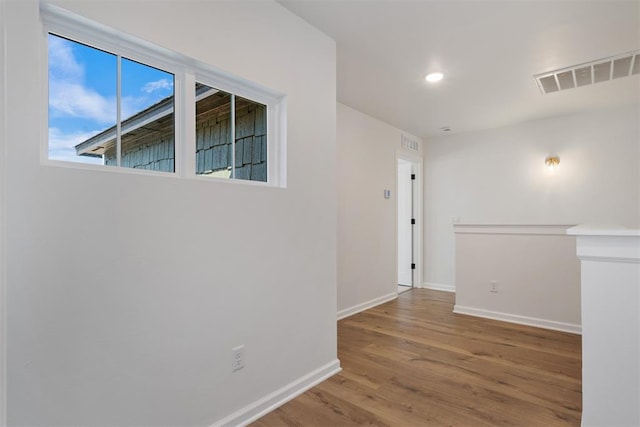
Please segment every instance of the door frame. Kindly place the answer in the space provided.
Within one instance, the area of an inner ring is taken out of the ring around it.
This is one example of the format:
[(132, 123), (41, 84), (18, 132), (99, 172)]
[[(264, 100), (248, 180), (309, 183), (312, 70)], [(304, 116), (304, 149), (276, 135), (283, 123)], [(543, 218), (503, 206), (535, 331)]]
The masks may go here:
[[(398, 160), (409, 161), (412, 165), (412, 171), (416, 176), (413, 188), (413, 213), (416, 223), (413, 232), (413, 261), (416, 266), (413, 276), (413, 284), (412, 288), (418, 288), (422, 287), (422, 244), (423, 238), (422, 234), (423, 226), (423, 160), (420, 155), (404, 149), (396, 149), (395, 158), (395, 189), (396, 193), (394, 214), (395, 220), (394, 236), (395, 254), (395, 280), (397, 283), (398, 274), (398, 196)], [(397, 293), (397, 284), (395, 287)]]

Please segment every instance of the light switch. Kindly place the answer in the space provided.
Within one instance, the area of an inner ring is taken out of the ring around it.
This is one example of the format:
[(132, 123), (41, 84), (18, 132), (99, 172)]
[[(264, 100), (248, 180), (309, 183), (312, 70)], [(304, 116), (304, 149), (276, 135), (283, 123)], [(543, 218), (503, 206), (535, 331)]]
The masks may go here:
[(386, 199), (390, 199), (391, 197), (391, 190), (389, 190), (385, 189), (384, 192), (384, 198)]

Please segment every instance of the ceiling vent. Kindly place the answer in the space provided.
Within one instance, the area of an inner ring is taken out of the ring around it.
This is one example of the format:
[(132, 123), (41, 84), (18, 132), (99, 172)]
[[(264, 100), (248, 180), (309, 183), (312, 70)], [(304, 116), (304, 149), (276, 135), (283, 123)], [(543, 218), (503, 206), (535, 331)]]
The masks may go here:
[(534, 76), (542, 94), (546, 94), (559, 91), (592, 84), (637, 74), (640, 74), (640, 50), (619, 55), (561, 69), (535, 75)]
[(402, 133), (401, 136), (401, 147), (407, 149), (415, 151), (419, 151), (419, 147), (420, 143), (418, 139), (412, 136)]

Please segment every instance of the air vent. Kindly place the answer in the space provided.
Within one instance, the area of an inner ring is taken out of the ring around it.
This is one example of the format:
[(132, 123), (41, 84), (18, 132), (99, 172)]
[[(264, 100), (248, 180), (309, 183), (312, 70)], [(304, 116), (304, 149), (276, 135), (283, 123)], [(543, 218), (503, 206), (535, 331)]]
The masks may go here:
[(419, 151), (419, 149), (420, 143), (418, 139), (414, 137), (403, 133), (402, 135), (401, 133), (401, 147), (410, 150), (415, 151)]
[(543, 94), (565, 90), (610, 80), (640, 74), (640, 50), (619, 55), (548, 72), (534, 75), (539, 88)]

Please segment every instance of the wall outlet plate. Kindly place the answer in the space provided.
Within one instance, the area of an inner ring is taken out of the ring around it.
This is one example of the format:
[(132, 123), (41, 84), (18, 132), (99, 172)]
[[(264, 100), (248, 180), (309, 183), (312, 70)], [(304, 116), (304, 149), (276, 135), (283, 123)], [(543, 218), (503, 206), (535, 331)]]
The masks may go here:
[(232, 349), (232, 372), (234, 372), (244, 368), (245, 361), (244, 352), (244, 345), (240, 345)]
[(498, 293), (498, 285), (497, 281), (493, 280), (492, 279), (489, 283), (490, 286), (489, 289), (491, 293)]

